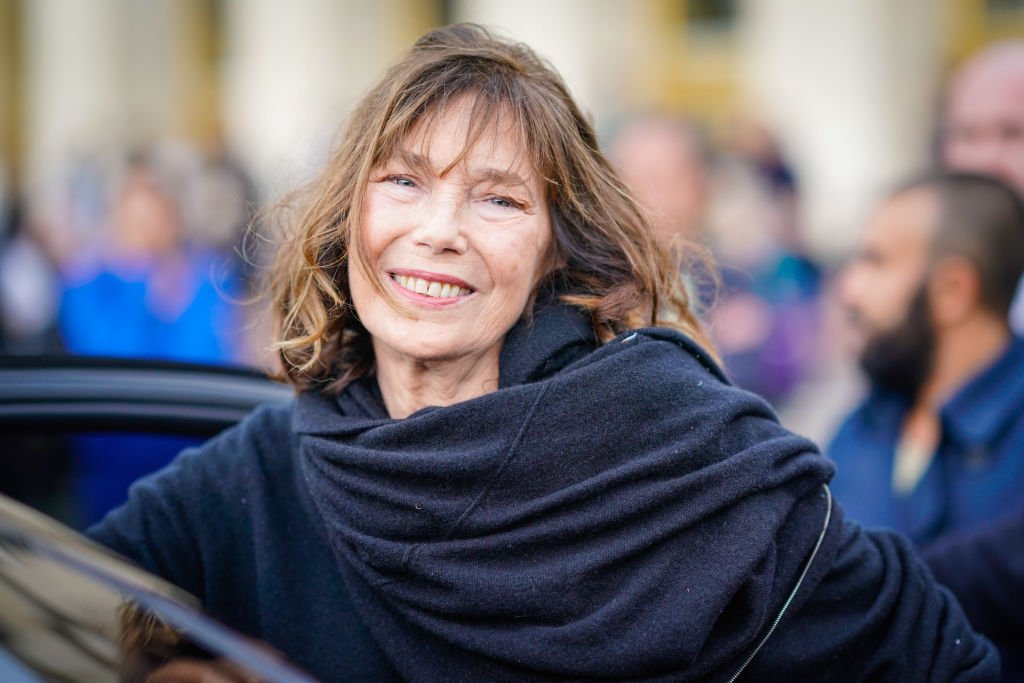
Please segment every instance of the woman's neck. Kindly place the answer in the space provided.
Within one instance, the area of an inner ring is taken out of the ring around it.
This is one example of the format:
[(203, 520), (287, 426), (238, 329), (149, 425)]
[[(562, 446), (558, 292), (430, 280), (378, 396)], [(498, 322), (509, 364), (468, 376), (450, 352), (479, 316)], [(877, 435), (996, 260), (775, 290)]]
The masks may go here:
[(446, 406), (480, 396), (497, 390), (499, 382), (499, 364), (500, 346), (476, 356), (440, 361), (424, 361), (399, 355), (383, 345), (374, 344), (375, 348), (377, 381), (388, 413), (394, 419), (403, 418), (427, 406)]

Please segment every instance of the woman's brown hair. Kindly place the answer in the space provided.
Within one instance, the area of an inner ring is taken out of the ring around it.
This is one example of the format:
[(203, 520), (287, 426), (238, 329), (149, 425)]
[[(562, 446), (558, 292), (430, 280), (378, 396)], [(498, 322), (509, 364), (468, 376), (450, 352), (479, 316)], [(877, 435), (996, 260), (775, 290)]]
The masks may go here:
[(512, 122), (536, 173), (545, 183), (559, 269), (552, 274), (564, 301), (588, 310), (597, 338), (603, 341), (631, 328), (658, 325), (675, 327), (711, 349), (690, 306), (676, 263), (658, 245), (647, 219), (600, 151), (594, 131), (573, 100), (559, 75), (527, 46), (494, 36), (479, 25), (459, 24), (427, 32), (357, 106), (339, 144), (321, 174), (299, 196), (298, 210), (269, 272), (276, 349), (283, 366), (283, 378), (301, 390), (317, 387), (334, 392), (372, 368), (373, 356), (368, 335), (355, 314), (348, 289), (348, 266), (368, 267), (357, 228), (363, 197), (372, 169), (387, 161), (416, 125), (439, 112), (456, 99), (469, 97), (473, 108), (471, 128), (464, 152), (499, 120)]

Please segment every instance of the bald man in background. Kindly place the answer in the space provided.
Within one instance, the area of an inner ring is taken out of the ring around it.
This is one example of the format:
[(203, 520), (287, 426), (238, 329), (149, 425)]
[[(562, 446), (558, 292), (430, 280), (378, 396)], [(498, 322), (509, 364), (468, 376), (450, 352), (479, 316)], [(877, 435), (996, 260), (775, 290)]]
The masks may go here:
[[(967, 60), (954, 74), (949, 83), (944, 107), (941, 143), (942, 159), (947, 168), (995, 175), (1011, 185), (1024, 197), (1024, 40), (994, 44)], [(1024, 333), (1024, 281), (1021, 282), (1010, 315), (1011, 326), (1019, 334)]]

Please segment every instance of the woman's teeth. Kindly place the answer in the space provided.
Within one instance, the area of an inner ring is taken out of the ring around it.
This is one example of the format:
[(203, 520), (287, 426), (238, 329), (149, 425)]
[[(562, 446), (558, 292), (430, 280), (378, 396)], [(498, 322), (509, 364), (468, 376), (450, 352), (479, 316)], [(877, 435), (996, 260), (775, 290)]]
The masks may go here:
[(391, 276), (400, 286), (408, 290), (431, 297), (444, 298), (463, 296), (470, 294), (472, 290), (447, 283), (442, 283), (434, 281), (430, 281), (419, 278), (395, 274)]

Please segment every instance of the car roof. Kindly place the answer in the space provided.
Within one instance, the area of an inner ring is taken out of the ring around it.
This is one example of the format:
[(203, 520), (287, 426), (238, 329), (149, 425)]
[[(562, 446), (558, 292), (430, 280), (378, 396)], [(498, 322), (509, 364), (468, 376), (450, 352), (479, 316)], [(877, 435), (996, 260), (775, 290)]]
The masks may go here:
[(237, 422), (259, 404), (289, 400), (293, 393), (291, 388), (271, 380), (257, 370), (166, 361), (88, 357), (6, 357), (0, 357), (0, 433), (35, 431), (58, 432), (102, 431), (128, 431), (210, 436)]

